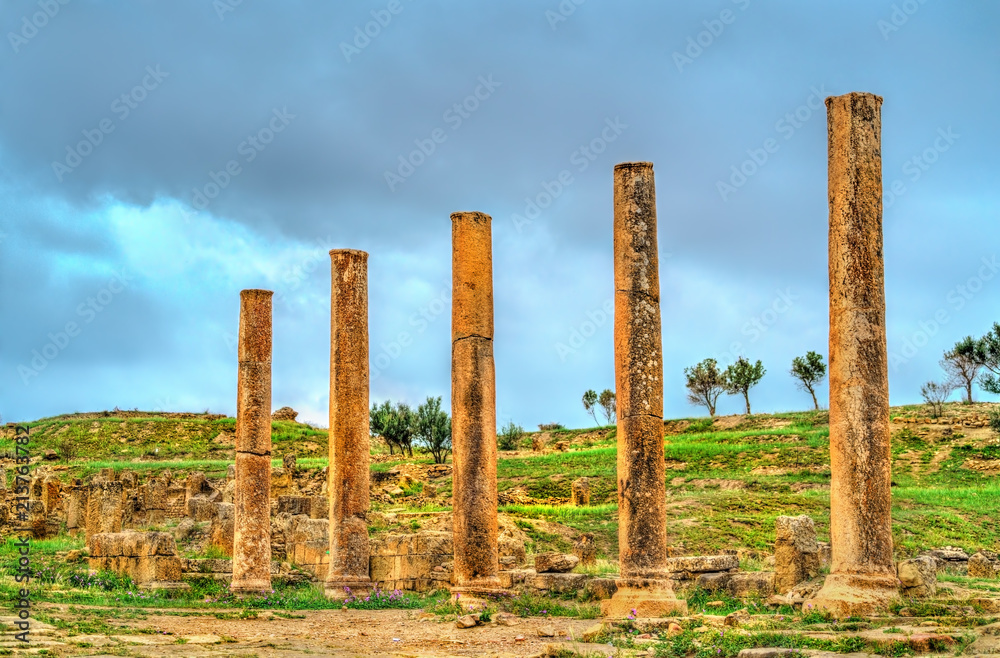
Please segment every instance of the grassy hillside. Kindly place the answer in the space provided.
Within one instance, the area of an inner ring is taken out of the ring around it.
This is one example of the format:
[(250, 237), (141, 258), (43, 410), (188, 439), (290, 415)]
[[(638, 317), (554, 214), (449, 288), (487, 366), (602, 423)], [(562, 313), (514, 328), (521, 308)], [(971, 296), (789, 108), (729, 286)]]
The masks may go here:
[[(688, 554), (741, 548), (747, 557), (770, 552), (776, 515), (808, 514), (814, 518), (822, 538), (826, 538), (829, 525), (829, 414), (820, 412), (673, 420), (665, 423), (669, 533), (675, 548)], [(924, 407), (901, 407), (892, 409), (894, 534), (898, 554), (908, 555), (932, 546), (953, 545), (971, 550), (1000, 548), (1000, 448), (995, 431), (979, 426), (993, 405), (949, 405), (942, 420), (927, 419)], [(517, 451), (500, 452), (498, 489), (509, 496), (502, 510), (513, 515), (532, 540), (534, 549), (568, 549), (576, 531), (594, 532), (601, 553), (612, 558), (617, 554), (616, 461), (615, 428), (564, 430), (529, 435)], [(199, 470), (221, 476), (233, 458), (234, 419), (190, 414), (88, 414), (47, 418), (31, 424), (32, 450), (37, 455), (46, 450), (75, 453), (65, 474), (86, 474), (101, 468)], [(283, 454), (296, 453), (302, 468), (320, 468), (326, 465), (327, 432), (297, 423), (275, 421), (272, 434), (277, 466)], [(437, 505), (412, 495), (373, 505), (376, 511), (392, 512), (443, 509), (452, 484), (449, 477), (439, 481)], [(592, 507), (575, 508), (558, 502), (569, 498), (572, 481), (585, 476), (591, 483)], [(399, 464), (430, 465), (429, 457), (390, 457), (377, 445), (378, 459), (371, 469), (383, 474)], [(548, 445), (567, 441), (569, 450), (533, 452), (529, 445), (538, 437)], [(10, 436), (0, 439), (0, 454), (14, 449)]]

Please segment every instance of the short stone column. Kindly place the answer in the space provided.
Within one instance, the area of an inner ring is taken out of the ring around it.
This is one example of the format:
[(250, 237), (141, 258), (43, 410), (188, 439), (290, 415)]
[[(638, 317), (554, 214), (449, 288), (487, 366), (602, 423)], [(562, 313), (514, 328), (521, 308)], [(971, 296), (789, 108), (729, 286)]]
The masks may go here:
[(495, 387), (491, 216), (478, 212), (456, 212), (451, 215), (453, 255), (452, 364), (453, 521), (454, 571), (452, 593), (474, 596), (478, 592), (489, 592), (499, 589), (497, 457)]
[(614, 342), (617, 406), (617, 475), (618, 479), (620, 575), (617, 594), (601, 604), (603, 615), (610, 617), (626, 617), (634, 612), (639, 617), (654, 617), (687, 612), (686, 603), (676, 598), (667, 574), (666, 498), (663, 417), (663, 375), (654, 172), (651, 162), (630, 162), (617, 165), (614, 170), (614, 273), (615, 297)]
[(329, 566), (324, 588), (328, 597), (339, 598), (368, 591), (372, 585), (369, 574), (370, 550), (367, 523), (369, 507), (370, 452), (369, 435), (369, 354), (367, 252), (343, 249), (330, 251), (332, 272), (331, 301), (331, 343), (329, 417), (329, 464), (327, 494), (329, 498)]
[(234, 507), (233, 575), (230, 590), (237, 593), (271, 591), (270, 566), (271, 390), (272, 326), (272, 292), (265, 290), (242, 290), (240, 296), (241, 301), (238, 350), (238, 381)]
[(872, 614), (898, 597), (891, 529), (891, 466), (883, 256), (880, 97), (869, 93), (852, 93), (826, 99), (828, 111), (830, 344), (830, 395), (831, 527), (832, 570), (812, 604), (839, 617)]

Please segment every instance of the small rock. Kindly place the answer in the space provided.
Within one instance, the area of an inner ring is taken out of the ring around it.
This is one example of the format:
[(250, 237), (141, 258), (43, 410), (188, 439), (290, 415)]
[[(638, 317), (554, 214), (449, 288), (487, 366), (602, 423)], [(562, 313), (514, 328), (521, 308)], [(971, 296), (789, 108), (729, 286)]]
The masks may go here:
[(703, 625), (694, 629), (695, 632), (700, 632), (698, 633), (706, 632), (710, 629), (707, 626)]
[(599, 637), (603, 635), (604, 631), (604, 624), (598, 623), (588, 628), (582, 633), (581, 638), (584, 642), (592, 642)]
[(188, 517), (186, 517), (176, 526), (173, 532), (175, 540), (179, 542), (186, 540), (194, 531), (196, 526), (194, 520)]
[(751, 616), (746, 608), (741, 610), (735, 611), (726, 616), (724, 620), (724, 626), (739, 627), (751, 621)]
[(668, 626), (667, 633), (668, 636), (674, 636), (682, 633), (683, 629), (678, 623), (674, 622), (670, 622)]
[(71, 550), (66, 553), (65, 558), (66, 563), (75, 563), (81, 561), (82, 557), (82, 550)]
[(556, 637), (556, 631), (552, 625), (548, 625), (537, 628), (537, 635), (540, 637)]
[(711, 601), (706, 604), (706, 607), (716, 608), (725, 606), (725, 603), (722, 601)]
[(515, 642), (521, 642), (525, 641), (526, 637), (522, 635), (519, 635), (514, 638)]
[(456, 621), (456, 627), (463, 629), (471, 628), (477, 626), (479, 623), (479, 615), (462, 615)]

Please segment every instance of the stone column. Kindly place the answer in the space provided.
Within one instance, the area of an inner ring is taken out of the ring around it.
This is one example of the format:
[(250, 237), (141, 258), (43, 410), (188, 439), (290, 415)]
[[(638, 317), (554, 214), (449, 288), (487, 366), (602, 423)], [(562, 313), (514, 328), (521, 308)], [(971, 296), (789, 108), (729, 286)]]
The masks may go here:
[(369, 569), (370, 549), (367, 525), (369, 506), (370, 453), (369, 436), (369, 354), (367, 253), (361, 250), (332, 250), (330, 391), (329, 400), (329, 463), (327, 489), (329, 500), (329, 566), (325, 583), (326, 595), (332, 598), (346, 598), (348, 587), (353, 594), (366, 593), (372, 586)]
[(667, 554), (665, 468), (663, 436), (663, 375), (654, 174), (652, 162), (619, 163), (614, 170), (614, 278), (615, 290), (614, 341), (617, 404), (617, 475), (618, 479), (620, 575), (617, 594), (602, 604), (603, 615), (611, 617), (626, 617), (634, 609), (639, 617), (657, 617), (687, 611), (686, 603), (675, 597), (666, 569)]
[(243, 290), (240, 295), (241, 301), (238, 352), (238, 381), (234, 508), (233, 576), (230, 588), (233, 592), (258, 592), (271, 590), (270, 565), (271, 394), (272, 325), (272, 292), (265, 290)]
[(454, 571), (452, 592), (474, 599), (476, 594), (499, 590), (497, 458), (494, 355), (493, 350), (493, 295), (491, 217), (481, 212), (456, 212), (451, 215), (453, 250), (452, 368), (453, 518)]
[(813, 604), (840, 617), (871, 614), (898, 596), (894, 567), (891, 528), (891, 467), (883, 257), (880, 96), (866, 93), (852, 93), (826, 99), (828, 111), (828, 153), (830, 324), (830, 381), (831, 532), (832, 554), (831, 572)]

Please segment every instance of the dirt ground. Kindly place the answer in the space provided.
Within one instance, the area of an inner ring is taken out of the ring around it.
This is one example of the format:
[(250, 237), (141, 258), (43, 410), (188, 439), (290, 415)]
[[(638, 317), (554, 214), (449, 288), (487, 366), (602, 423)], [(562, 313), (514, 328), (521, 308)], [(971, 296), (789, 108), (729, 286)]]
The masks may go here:
[[(265, 610), (256, 619), (217, 619), (215, 612), (154, 610), (146, 619), (122, 621), (135, 631), (112, 635), (85, 635), (69, 636), (67, 632), (34, 622), (30, 649), (69, 656), (130, 655), (154, 658), (181, 656), (192, 658), (207, 656), (368, 656), (418, 657), (461, 656), (529, 656), (544, 651), (548, 645), (559, 642), (572, 646), (571, 638), (579, 638), (583, 631), (597, 623), (592, 620), (531, 618), (515, 620), (512, 627), (493, 623), (468, 629), (457, 629), (454, 621), (444, 621), (443, 617), (420, 611), (392, 610), (377, 611), (349, 610), (295, 611), (287, 619)], [(67, 613), (65, 606), (40, 606), (46, 614), (61, 617)], [(17, 649), (16, 644), (5, 633), (0, 646)], [(556, 637), (540, 637), (539, 631), (555, 631)], [(75, 605), (77, 615), (86, 609)]]

